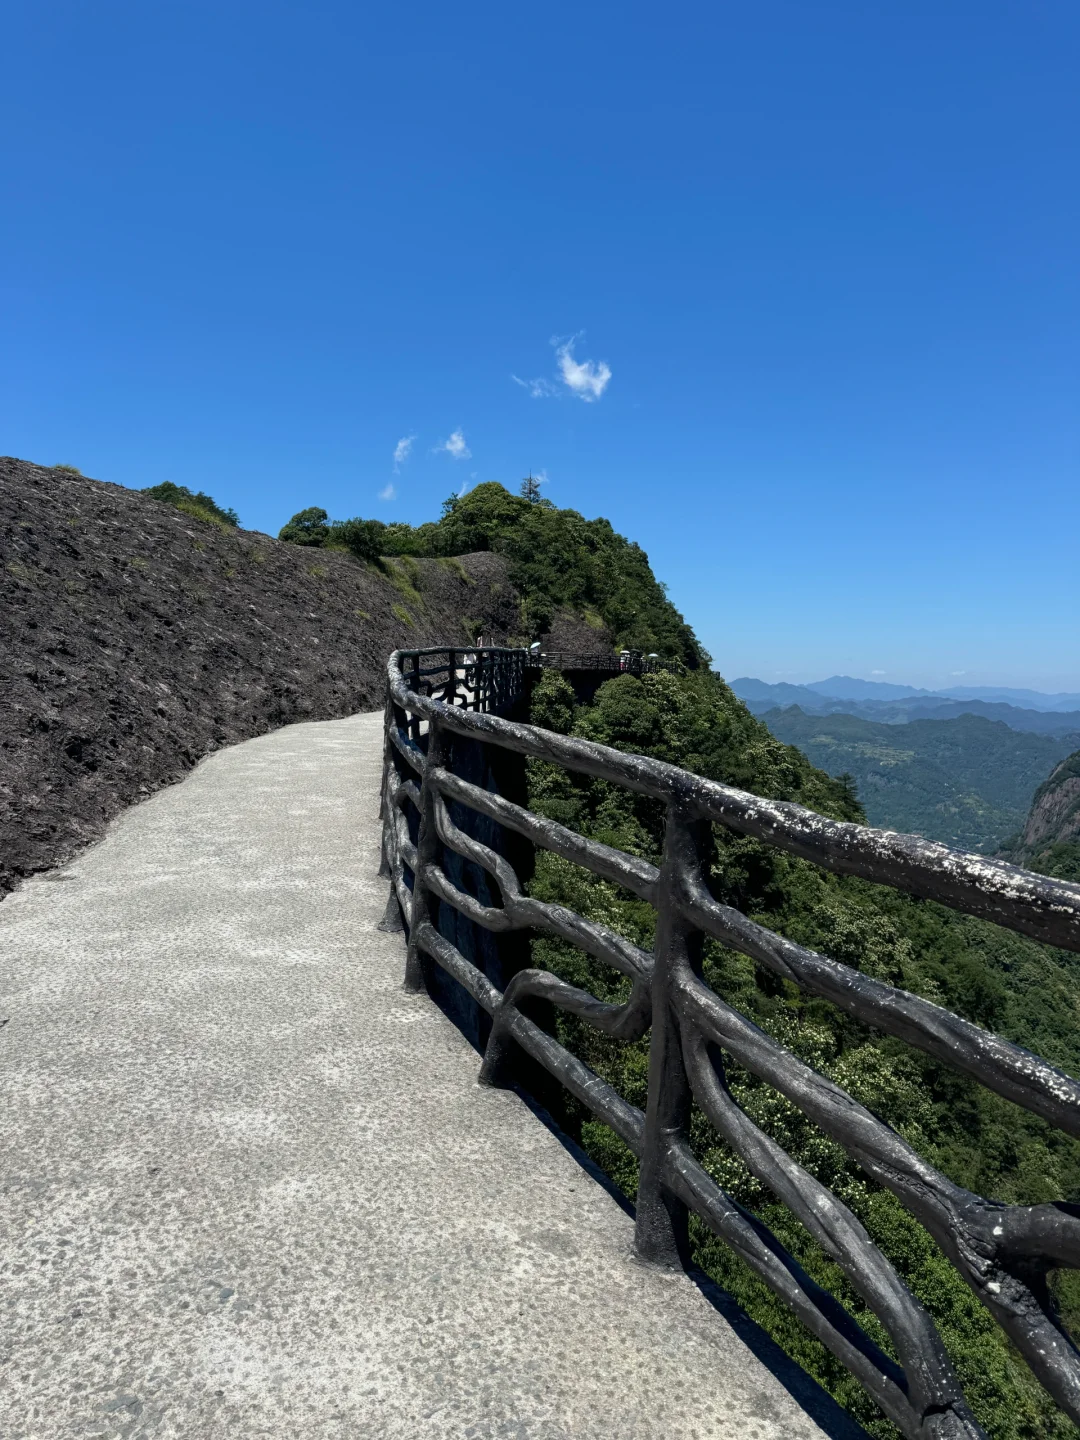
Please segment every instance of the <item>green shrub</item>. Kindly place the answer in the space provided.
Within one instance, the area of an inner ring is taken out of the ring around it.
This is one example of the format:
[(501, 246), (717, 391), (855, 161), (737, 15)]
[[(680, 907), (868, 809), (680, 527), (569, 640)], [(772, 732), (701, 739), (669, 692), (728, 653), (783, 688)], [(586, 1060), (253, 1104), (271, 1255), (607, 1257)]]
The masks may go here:
[(79, 468), (72, 465), (64, 464), (58, 464), (51, 467), (54, 471), (81, 477), (82, 473)]
[(378, 520), (364, 520), (359, 517), (347, 520), (332, 522), (326, 544), (332, 548), (345, 550), (361, 561), (376, 562), (382, 553), (382, 541), (386, 526)]
[(303, 546), (323, 546), (330, 536), (330, 527), (326, 510), (313, 506), (296, 513), (279, 532), (278, 540)]
[(186, 487), (169, 482), (163, 482), (154, 486), (144, 488), (141, 492), (153, 499), (173, 506), (191, 518), (214, 524), (221, 528), (237, 528), (240, 522), (235, 509), (220, 507), (211, 496), (203, 492), (192, 492)]

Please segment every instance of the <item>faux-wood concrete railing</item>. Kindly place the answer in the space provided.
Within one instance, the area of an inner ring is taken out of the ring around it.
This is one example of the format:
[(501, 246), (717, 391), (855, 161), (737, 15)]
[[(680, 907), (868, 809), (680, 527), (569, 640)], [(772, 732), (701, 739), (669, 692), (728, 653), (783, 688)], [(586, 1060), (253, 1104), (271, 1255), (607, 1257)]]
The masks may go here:
[[(771, 1287), (863, 1385), (905, 1436), (955, 1440), (984, 1434), (970, 1413), (933, 1321), (848, 1207), (793, 1159), (740, 1109), (724, 1082), (724, 1053), (785, 1095), (921, 1221), (1063, 1410), (1080, 1424), (1080, 1356), (1054, 1313), (1044, 1278), (1055, 1267), (1080, 1268), (1080, 1207), (1056, 1203), (1025, 1206), (1001, 1204), (960, 1188), (922, 1158), (897, 1132), (731, 1007), (701, 979), (702, 938), (712, 936), (845, 1012), (934, 1056), (1073, 1136), (1080, 1136), (1080, 1084), (1039, 1057), (925, 1000), (801, 947), (712, 898), (706, 882), (710, 825), (715, 822), (832, 870), (893, 886), (1073, 951), (1080, 951), (1080, 888), (914, 837), (827, 819), (797, 805), (760, 798), (657, 761), (501, 718), (524, 684), (523, 650), (395, 652), (388, 665), (383, 856), (408, 934), (405, 987), (420, 990), (432, 964), (456, 980), (491, 1019), (480, 1079), (505, 1084), (520, 1049), (619, 1135), (640, 1160), (635, 1244), (644, 1258), (672, 1265), (685, 1261), (687, 1212), (691, 1209)], [(452, 755), (461, 739), (538, 759), (651, 796), (667, 808), (661, 867), (589, 839), (456, 774)], [(900, 1363), (884, 1354), (830, 1294), (817, 1286), (765, 1226), (714, 1183), (690, 1150), (689, 1119), (692, 1099), (747, 1166), (804, 1224), (888, 1331)], [(590, 870), (654, 905), (657, 915), (654, 953), (563, 907), (529, 897), (505, 854), (465, 833), (459, 822), (468, 812)], [(442, 903), (488, 933), (545, 930), (599, 958), (632, 980), (627, 1002), (611, 1005), (541, 969), (522, 969), (501, 989), (439, 929)], [(529, 998), (542, 998), (616, 1038), (633, 1041), (651, 1029), (648, 1098), (642, 1113), (521, 1011)], [(449, 861), (470, 863), (493, 882), (500, 904), (487, 904), (448, 878)]]

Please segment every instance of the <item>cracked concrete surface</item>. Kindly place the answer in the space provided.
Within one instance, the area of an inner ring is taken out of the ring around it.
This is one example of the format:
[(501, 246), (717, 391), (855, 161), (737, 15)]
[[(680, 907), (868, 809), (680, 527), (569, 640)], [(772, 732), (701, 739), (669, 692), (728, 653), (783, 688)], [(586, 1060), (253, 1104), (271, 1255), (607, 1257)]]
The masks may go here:
[(7, 1437), (396, 1437), (792, 1440), (862, 1434), (731, 1309), (715, 1308), (689, 1277), (655, 1272), (632, 1259), (630, 1218), (516, 1094), (479, 1088), (477, 1055), (429, 999), (402, 993), (402, 938), (377, 933), (387, 885), (377, 878), (380, 714), (290, 727), (214, 755), (183, 782), (121, 816), (103, 841), (66, 869), (25, 883), (0, 908), (0, 1401), (0, 1433)]

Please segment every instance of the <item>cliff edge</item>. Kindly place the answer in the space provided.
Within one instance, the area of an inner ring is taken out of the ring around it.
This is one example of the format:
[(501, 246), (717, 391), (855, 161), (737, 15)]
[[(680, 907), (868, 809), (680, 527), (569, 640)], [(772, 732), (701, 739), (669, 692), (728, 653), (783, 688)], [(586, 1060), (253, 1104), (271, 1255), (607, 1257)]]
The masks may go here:
[(1080, 751), (1076, 751), (1060, 762), (1036, 792), (1023, 831), (1008, 847), (1007, 857), (1014, 862), (1061, 879), (1080, 881)]

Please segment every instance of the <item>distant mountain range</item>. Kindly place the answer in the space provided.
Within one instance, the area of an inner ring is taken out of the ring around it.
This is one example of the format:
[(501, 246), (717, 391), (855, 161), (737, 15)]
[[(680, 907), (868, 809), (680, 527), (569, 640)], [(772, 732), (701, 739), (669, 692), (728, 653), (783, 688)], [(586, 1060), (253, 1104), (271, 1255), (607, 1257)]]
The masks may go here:
[[(1032, 690), (1003, 687), (969, 687), (961, 686), (940, 690), (929, 690), (908, 686), (838, 675), (797, 688), (811, 690), (822, 696), (846, 700), (897, 700), (913, 698), (937, 698), (1005, 703), (1039, 711), (1080, 711), (1080, 693), (1064, 693), (1048, 694)], [(738, 681), (758, 684), (763, 682)]]
[(764, 716), (767, 711), (797, 705), (807, 715), (851, 714), (878, 724), (895, 725), (926, 719), (945, 720), (968, 714), (999, 721), (1014, 730), (1045, 735), (1080, 735), (1080, 694), (1050, 694), (1020, 689), (981, 687), (958, 687), (948, 694), (844, 676), (835, 676), (805, 685), (773, 684), (745, 676), (730, 683), (733, 691), (755, 715)]

